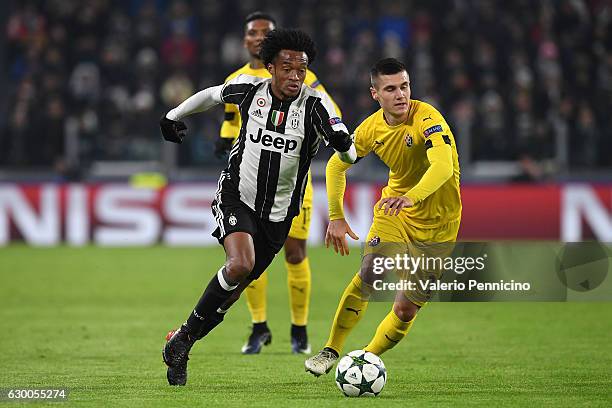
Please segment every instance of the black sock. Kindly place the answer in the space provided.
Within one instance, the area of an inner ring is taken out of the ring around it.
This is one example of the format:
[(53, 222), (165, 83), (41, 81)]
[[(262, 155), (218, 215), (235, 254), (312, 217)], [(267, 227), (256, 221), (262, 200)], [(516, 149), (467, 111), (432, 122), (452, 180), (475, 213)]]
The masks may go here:
[(269, 329), (267, 325), (267, 322), (263, 321), (265, 322), (258, 323), (254, 323), (253, 326), (253, 332), (258, 334), (261, 333), (269, 331)]
[(212, 278), (194, 309), (187, 319), (186, 324), (189, 333), (198, 340), (206, 335), (223, 320), (227, 310), (222, 310), (221, 307), (234, 292), (238, 285), (228, 282), (225, 273), (225, 267), (222, 267), (214, 277)]
[(335, 350), (334, 349), (329, 347), (326, 347), (323, 349), (332, 353), (337, 358), (339, 357), (339, 353)]
[(293, 337), (302, 338), (306, 336), (306, 326), (301, 326), (292, 324), (291, 327), (291, 336)]

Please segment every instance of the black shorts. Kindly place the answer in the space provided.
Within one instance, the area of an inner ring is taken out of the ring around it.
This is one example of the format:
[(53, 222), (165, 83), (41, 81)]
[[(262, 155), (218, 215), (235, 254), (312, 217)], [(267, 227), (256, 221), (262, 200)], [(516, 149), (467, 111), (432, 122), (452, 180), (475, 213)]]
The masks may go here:
[(280, 222), (274, 222), (261, 219), (245, 204), (238, 198), (238, 194), (232, 190), (221, 190), (212, 203), (212, 210), (216, 221), (217, 227), (212, 234), (222, 246), (225, 237), (234, 232), (245, 232), (251, 235), (254, 243), (255, 259), (255, 266), (249, 277), (255, 280), (263, 273), (283, 246), (289, 233), (292, 219)]

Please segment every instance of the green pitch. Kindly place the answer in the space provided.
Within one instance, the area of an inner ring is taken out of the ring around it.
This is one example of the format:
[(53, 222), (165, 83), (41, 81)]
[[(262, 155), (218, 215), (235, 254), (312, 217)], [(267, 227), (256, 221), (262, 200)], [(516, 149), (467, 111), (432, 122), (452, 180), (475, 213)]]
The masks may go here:
[[(160, 352), (166, 332), (183, 321), (224, 258), (221, 249), (193, 249), (149, 248), (132, 249), (68, 248), (38, 249), (16, 246), (0, 249), (0, 388), (70, 387), (69, 403), (87, 406), (238, 406), (261, 407), (281, 406), (335, 407), (349, 403), (353, 406), (509, 406), (612, 406), (612, 303), (432, 303), (421, 312), (409, 336), (398, 347), (383, 356), (390, 378), (380, 398), (347, 400), (336, 387), (331, 374), (317, 379), (303, 372), (303, 357), (289, 354), (289, 313), (285, 271), (279, 258), (271, 267), (269, 295), (269, 324), (273, 332), (273, 343), (257, 356), (241, 356), (240, 349), (249, 332), (249, 316), (243, 299), (229, 312), (225, 322), (192, 350), (187, 388), (168, 387)], [(360, 262), (356, 250), (350, 258), (342, 258), (325, 249), (309, 249), (313, 275), (313, 291), (309, 329), (313, 351), (323, 346), (339, 296)], [(366, 316), (350, 337), (345, 352), (365, 346), (390, 304), (371, 304)]]

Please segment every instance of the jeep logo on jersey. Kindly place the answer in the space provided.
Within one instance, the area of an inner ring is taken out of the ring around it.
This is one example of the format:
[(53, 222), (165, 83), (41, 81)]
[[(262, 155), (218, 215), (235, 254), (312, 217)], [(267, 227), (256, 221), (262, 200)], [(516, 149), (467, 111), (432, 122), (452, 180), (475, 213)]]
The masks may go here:
[(287, 153), (296, 149), (298, 144), (296, 140), (286, 139), (280, 136), (274, 137), (268, 134), (262, 134), (263, 132), (261, 128), (260, 128), (256, 136), (249, 134), (250, 140), (255, 143), (261, 143), (265, 147), (274, 147), (275, 149), (282, 150)]

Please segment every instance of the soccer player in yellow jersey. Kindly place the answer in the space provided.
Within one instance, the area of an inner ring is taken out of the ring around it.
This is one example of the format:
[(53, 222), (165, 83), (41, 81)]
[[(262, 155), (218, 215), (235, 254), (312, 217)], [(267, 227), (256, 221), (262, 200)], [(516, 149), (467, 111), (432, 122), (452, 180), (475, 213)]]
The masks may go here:
[[(382, 107), (361, 123), (354, 132), (354, 141), (359, 158), (373, 152), (389, 167), (389, 181), (382, 191), (382, 199), (375, 205), (372, 224), (368, 234), (365, 255), (360, 270), (346, 288), (340, 300), (325, 348), (305, 362), (306, 370), (318, 376), (330, 371), (343, 348), (347, 336), (365, 312), (373, 286), (373, 263), (376, 256), (385, 256), (384, 250), (377, 254), (377, 248), (401, 244), (405, 250), (417, 257), (421, 249), (426, 251), (429, 244), (455, 242), (458, 232), (461, 215), (458, 156), (453, 135), (448, 125), (440, 113), (427, 103), (411, 99), (409, 75), (404, 65), (395, 59), (387, 58), (378, 62), (371, 70), (371, 95)], [(428, 300), (431, 295), (416, 285), (416, 289), (397, 292), (391, 311), (382, 321), (365, 350), (379, 355), (392, 348), (407, 335), (419, 310)], [(325, 239), (326, 245), (333, 245), (335, 251), (342, 255), (349, 254), (345, 235), (358, 239), (344, 218), (343, 199), (346, 182), (345, 173), (350, 166), (333, 157), (328, 162), (326, 176), (330, 221)], [(420, 271), (416, 274), (427, 279), (433, 274), (439, 280), (442, 271)]]
[[(311, 272), (306, 250), (306, 242), (309, 232), (313, 193), (311, 177), (309, 173), (301, 211), (293, 220), (289, 235), (284, 245), (287, 277), (291, 308), (291, 345), (293, 353), (311, 353), (306, 328), (308, 316), (311, 285)], [(267, 293), (268, 275), (265, 271), (260, 277), (249, 285), (246, 290), (246, 297), (253, 324), (253, 330), (242, 350), (242, 354), (258, 354), (263, 346), (271, 343), (271, 333), (267, 325)], [(267, 78), (271, 76), (259, 56), (260, 46), (266, 34), (275, 28), (275, 20), (267, 13), (255, 12), (248, 15), (245, 20), (244, 45), (250, 56), (250, 61), (242, 67), (228, 76), (225, 82), (229, 81), (241, 74)], [(215, 153), (219, 158), (230, 150), (233, 142), (238, 136), (241, 128), (241, 120), (238, 106), (233, 104), (225, 104), (225, 116), (220, 133), (221, 138), (216, 142)], [(310, 87), (326, 93), (313, 71), (307, 70), (304, 83)], [(332, 99), (337, 114), (341, 117), (339, 108)]]

